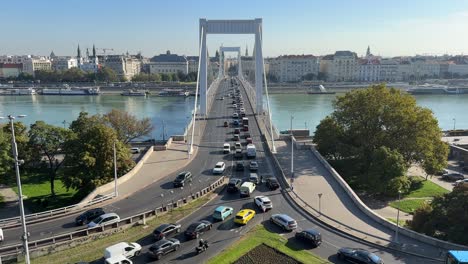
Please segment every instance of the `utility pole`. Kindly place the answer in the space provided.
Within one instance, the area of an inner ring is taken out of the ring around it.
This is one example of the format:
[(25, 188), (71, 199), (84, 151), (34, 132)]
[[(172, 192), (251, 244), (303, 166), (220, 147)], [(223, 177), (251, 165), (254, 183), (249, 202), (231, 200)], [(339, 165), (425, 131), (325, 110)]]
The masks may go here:
[(294, 178), (294, 139), (292, 127), (292, 123), (294, 118), (292, 114), (291, 116), (290, 125), (291, 144), (291, 178)]
[(118, 196), (117, 181), (117, 166), (116, 149), (116, 143), (114, 140), (113, 146), (113, 150), (114, 168), (114, 197), (116, 197)]

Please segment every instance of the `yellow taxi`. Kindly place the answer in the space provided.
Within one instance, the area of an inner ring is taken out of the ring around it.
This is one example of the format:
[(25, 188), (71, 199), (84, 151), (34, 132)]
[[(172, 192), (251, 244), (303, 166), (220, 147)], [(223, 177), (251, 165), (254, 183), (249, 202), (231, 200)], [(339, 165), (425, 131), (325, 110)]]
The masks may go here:
[(234, 220), (235, 223), (243, 225), (247, 224), (255, 215), (255, 211), (250, 209), (243, 209), (238, 212), (235, 217)]

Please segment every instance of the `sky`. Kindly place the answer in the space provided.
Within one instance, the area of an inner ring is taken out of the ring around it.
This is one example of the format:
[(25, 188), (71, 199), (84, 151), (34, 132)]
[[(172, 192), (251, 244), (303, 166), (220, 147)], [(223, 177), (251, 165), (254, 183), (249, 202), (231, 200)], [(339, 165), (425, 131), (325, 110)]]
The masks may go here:
[[(130, 0), (66, 0), (51, 0), (47, 1), (23, 0), (19, 1), (6, 1), (1, 4), (3, 26), (0, 35), (0, 54), (19, 55), (23, 54), (48, 55), (53, 50), (56, 55), (75, 55), (78, 43), (83, 51), (95, 44), (97, 48), (112, 48), (114, 54), (142, 52), (144, 56), (150, 57), (170, 50), (173, 54), (198, 55), (198, 24), (200, 18), (213, 19), (263, 19), (263, 51), (265, 58), (287, 54), (303, 54), (324, 55), (333, 53), (337, 50), (351, 50), (362, 56), (369, 45), (373, 54), (386, 57), (422, 54), (468, 54), (468, 0), (398, 0), (386, 1), (364, 0), (240, 0), (236, 1), (210, 0)], [(209, 52), (212, 56), (220, 46), (241, 47), (244, 54), (247, 45), (250, 55), (254, 44), (254, 35), (209, 35), (207, 39)]]

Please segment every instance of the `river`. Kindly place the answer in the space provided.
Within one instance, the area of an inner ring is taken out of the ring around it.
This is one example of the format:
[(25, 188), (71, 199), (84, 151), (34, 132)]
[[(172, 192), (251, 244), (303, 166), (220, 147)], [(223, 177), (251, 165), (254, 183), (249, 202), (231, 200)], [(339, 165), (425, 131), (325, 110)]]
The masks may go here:
[[(24, 114), (28, 116), (20, 120), (28, 125), (38, 120), (42, 120), (48, 123), (59, 126), (68, 126), (70, 122), (76, 119), (81, 111), (85, 111), (91, 114), (105, 114), (114, 108), (124, 110), (135, 115), (140, 118), (149, 117), (156, 129), (152, 133), (153, 138), (160, 139), (176, 134), (182, 134), (186, 125), (189, 121), (194, 102), (194, 97), (126, 97), (118, 95), (83, 96), (46, 96), (36, 95), (34, 96), (0, 96), (0, 116), (11, 114), (17, 115)], [(313, 133), (320, 120), (332, 112), (332, 102), (337, 95), (279, 94), (272, 94), (270, 98), (273, 121), (278, 130), (285, 130), (290, 128), (290, 116), (294, 115), (293, 128), (299, 129), (308, 128)], [(444, 130), (453, 129), (455, 119), (456, 128), (468, 129), (468, 94), (464, 95), (421, 95), (415, 96), (418, 104), (432, 110), (439, 122), (439, 126)]]

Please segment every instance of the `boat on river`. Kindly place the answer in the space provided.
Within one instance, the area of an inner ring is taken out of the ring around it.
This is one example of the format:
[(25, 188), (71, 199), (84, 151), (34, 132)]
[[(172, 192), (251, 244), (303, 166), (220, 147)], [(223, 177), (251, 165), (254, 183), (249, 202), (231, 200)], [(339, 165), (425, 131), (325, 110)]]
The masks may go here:
[(187, 97), (191, 94), (190, 93), (181, 89), (165, 89), (157, 94), (159, 95), (157, 96), (168, 97), (175, 97), (173, 96), (180, 97)]
[(150, 93), (148, 91), (142, 90), (133, 89), (129, 89), (121, 93), (122, 96), (146, 96)]
[(19, 96), (26, 95), (34, 95), (36, 94), (36, 90), (33, 88), (17, 88), (15, 89), (9, 89), (0, 92), (0, 95)]
[(62, 95), (66, 96), (77, 95), (99, 95), (100, 91), (99, 87), (71, 87), (65, 84), (63, 88), (46, 88), (42, 89), (41, 94), (44, 95)]

